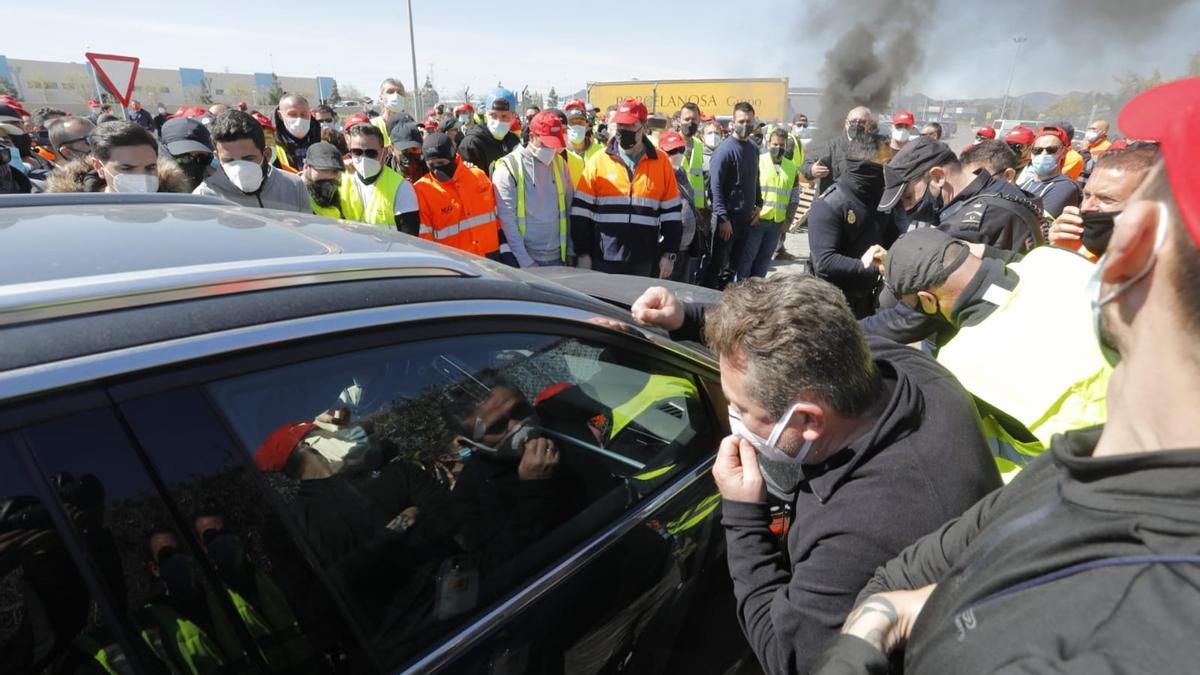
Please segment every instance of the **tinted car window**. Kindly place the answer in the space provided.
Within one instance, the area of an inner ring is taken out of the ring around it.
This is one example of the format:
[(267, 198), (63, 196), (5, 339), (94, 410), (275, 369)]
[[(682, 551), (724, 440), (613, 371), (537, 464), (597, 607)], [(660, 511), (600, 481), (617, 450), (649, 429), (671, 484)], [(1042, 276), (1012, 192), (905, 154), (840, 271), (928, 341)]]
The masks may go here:
[(450, 337), (364, 350), (252, 373), (208, 384), (207, 391), (289, 515), (292, 524), (388, 667), (394, 667), (467, 619), (621, 515), (630, 506), (712, 450), (714, 439), (696, 381), (688, 374), (645, 362), (628, 353), (578, 339), (535, 334), (493, 334)]

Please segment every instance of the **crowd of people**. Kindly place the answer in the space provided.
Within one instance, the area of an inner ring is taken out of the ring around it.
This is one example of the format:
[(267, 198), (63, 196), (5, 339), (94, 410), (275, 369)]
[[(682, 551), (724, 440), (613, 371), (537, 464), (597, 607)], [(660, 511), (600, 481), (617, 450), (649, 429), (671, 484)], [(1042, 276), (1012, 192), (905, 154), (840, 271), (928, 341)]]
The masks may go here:
[[(1194, 501), (1200, 442), (1186, 412), (1199, 398), (1195, 333), (1200, 324), (1200, 177), (1191, 159), (1190, 125), (1200, 122), (1200, 77), (1165, 84), (1135, 97), (1120, 113), (1120, 127), (1132, 140), (1110, 140), (1108, 122), (1096, 120), (1071, 158), (1071, 131), (1058, 126), (1011, 130), (1003, 140), (982, 128), (971, 146), (957, 154), (927, 129), (912, 137), (912, 116), (897, 114), (889, 143), (876, 138), (867, 109), (850, 110), (842, 137), (809, 148), (804, 175), (832, 181), (808, 215), (815, 275), (780, 274), (734, 284), (710, 310), (683, 302), (662, 286), (648, 289), (632, 308), (633, 320), (705, 342), (718, 355), (732, 434), (721, 443), (712, 473), (721, 492), (730, 571), (742, 628), (766, 672), (832, 674), (907, 672), (1099, 673), (1188, 671), (1195, 659), (1181, 637), (1195, 631), (1200, 574)], [(773, 502), (792, 506), (790, 527), (782, 541), (773, 528)]]

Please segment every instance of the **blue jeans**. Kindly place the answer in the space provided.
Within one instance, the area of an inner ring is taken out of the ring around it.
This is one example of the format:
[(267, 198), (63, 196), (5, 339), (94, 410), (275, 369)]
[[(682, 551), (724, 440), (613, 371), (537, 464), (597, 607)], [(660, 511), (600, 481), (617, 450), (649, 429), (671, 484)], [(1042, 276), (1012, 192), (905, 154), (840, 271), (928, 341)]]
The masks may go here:
[(765, 277), (779, 241), (779, 223), (760, 221), (757, 225), (750, 227), (746, 233), (740, 256), (735, 267), (737, 278), (740, 280), (752, 277)]

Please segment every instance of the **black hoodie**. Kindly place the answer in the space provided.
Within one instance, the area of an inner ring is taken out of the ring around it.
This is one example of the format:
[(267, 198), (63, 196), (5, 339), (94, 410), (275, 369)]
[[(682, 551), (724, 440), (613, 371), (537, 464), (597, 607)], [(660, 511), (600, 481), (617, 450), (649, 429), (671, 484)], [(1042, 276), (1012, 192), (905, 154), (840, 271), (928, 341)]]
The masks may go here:
[(291, 167), (298, 170), (304, 168), (304, 161), (308, 147), (321, 141), (321, 128), (319, 123), (311, 116), (308, 132), (304, 137), (298, 139), (290, 133), (287, 129), (280, 111), (276, 108), (274, 112), (275, 135), (276, 145), (283, 149)]
[(729, 566), (734, 585), (739, 622), (767, 673), (807, 673), (840, 628), (859, 591), (879, 566), (925, 534), (957, 515), (1002, 484), (971, 399), (949, 372), (917, 350), (876, 338), (867, 338), (883, 384), (869, 414), (877, 420), (872, 429), (821, 465), (805, 465), (806, 478), (797, 494), (785, 552), (771, 531), (767, 504), (723, 501), (723, 524), (726, 529)]
[(520, 145), (520, 136), (510, 131), (503, 139), (497, 141), (485, 125), (478, 125), (469, 129), (458, 145), (458, 153), (461, 158), (487, 173), (490, 178), (492, 165)]
[[(1198, 671), (1196, 639), (1200, 629), (1200, 465), (1200, 449), (1146, 452), (1098, 458), (1092, 456), (1101, 427), (1056, 436), (1052, 448), (1027, 466), (1009, 485), (985, 498), (960, 517), (928, 535), (879, 569), (860, 597), (881, 591), (919, 588), (937, 582), (912, 630), (904, 662), (909, 673), (1192, 673)], [(862, 639), (841, 635), (822, 658), (822, 674), (887, 673), (889, 661)], [(1157, 556), (1191, 556), (1174, 562)]]

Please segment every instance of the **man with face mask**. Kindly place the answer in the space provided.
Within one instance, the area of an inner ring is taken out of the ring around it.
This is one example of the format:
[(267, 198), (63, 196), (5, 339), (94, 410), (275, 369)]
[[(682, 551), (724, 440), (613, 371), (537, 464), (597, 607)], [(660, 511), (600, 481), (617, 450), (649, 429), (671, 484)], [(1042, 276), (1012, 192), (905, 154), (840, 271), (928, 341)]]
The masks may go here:
[(576, 185), (581, 178), (585, 165), (594, 155), (603, 151), (603, 144), (595, 140), (588, 122), (586, 113), (580, 108), (565, 110), (567, 137), (567, 151), (568, 165), (571, 175), (572, 185)]
[(1080, 207), (1067, 206), (1051, 226), (1048, 238), (1050, 244), (1076, 251), (1093, 261), (1105, 253), (1115, 224), (1113, 218), (1123, 210), (1128, 200), (1160, 157), (1157, 145), (1106, 151), (1096, 162), (1094, 169), (1083, 189)]
[(160, 132), (163, 126), (168, 119), (170, 119), (166, 106), (161, 102), (156, 105), (156, 113), (153, 119), (156, 129), (156, 130)]
[(484, 108), (485, 120), (483, 125), (477, 125), (467, 130), (457, 148), (458, 155), (464, 160), (490, 174), (496, 162), (513, 151), (521, 142), (520, 134), (513, 132), (513, 125), (516, 120), (516, 96), (510, 91), (503, 88), (496, 88), (488, 94)]
[(125, 192), (136, 193), (159, 192), (188, 192), (190, 187), (187, 177), (175, 162), (159, 159), (157, 139), (143, 128), (131, 122), (114, 122), (95, 128), (90, 137), (91, 153), (55, 169), (47, 181), (47, 192)]
[(988, 245), (1012, 253), (1023, 253), (1043, 242), (1041, 211), (1038, 205), (1027, 198), (1012, 196), (1002, 181), (981, 168), (972, 174), (965, 171), (959, 159), (945, 144), (926, 137), (918, 137), (895, 155), (885, 168), (886, 191), (879, 203), (878, 210), (890, 212), (898, 207), (903, 209), (913, 223), (925, 223), (936, 226), (957, 239)]
[(303, 166), (304, 156), (308, 146), (321, 141), (320, 135), (321, 129), (314, 121), (309, 103), (304, 97), (298, 94), (288, 94), (281, 98), (274, 114), (275, 139), (280, 162), (296, 170)]
[(324, 142), (311, 146), (305, 160), (305, 166), (301, 175), (309, 195), (313, 214), (336, 218), (345, 218), (341, 203), (339, 192), (345, 168), (340, 151), (330, 143)]
[(750, 230), (758, 225), (762, 197), (759, 178), (759, 150), (750, 138), (756, 129), (754, 107), (745, 101), (735, 104), (731, 125), (732, 133), (714, 152), (711, 158), (709, 171), (712, 199), (712, 248), (703, 280), (705, 286), (720, 289), (733, 277), (740, 278), (743, 248)]
[(842, 289), (856, 318), (862, 318), (874, 313), (884, 254), (899, 234), (899, 229), (890, 213), (880, 212), (878, 208), (885, 189), (884, 168), (875, 161), (879, 147), (872, 133), (855, 128), (854, 140), (847, 144), (842, 161), (842, 170), (835, 184), (813, 202), (808, 215), (808, 233), (811, 252), (809, 260), (810, 272)]
[(0, 194), (31, 194), (33, 185), (28, 176), (28, 167), (21, 161), (19, 149), (12, 142), (6, 131), (0, 129)]
[(177, 118), (167, 121), (159, 138), (159, 153), (162, 158), (175, 162), (188, 177), (190, 189), (194, 191), (205, 179), (215, 171), (215, 149), (208, 129), (195, 118)]
[(457, 156), (452, 142), (445, 134), (434, 132), (425, 137), (423, 144), (423, 159), (430, 172), (414, 184), (419, 208), (419, 237), (499, 261), (501, 257), (500, 222), (496, 216), (496, 200), (491, 182), (481, 169), (466, 166), (463, 159)]
[(47, 123), (47, 130), (49, 138), (49, 146), (55, 155), (54, 163), (58, 166), (63, 166), (74, 160), (85, 157), (92, 151), (89, 139), (96, 126), (83, 117), (62, 117)]
[(1080, 200), (1080, 192), (1076, 182), (1062, 172), (1066, 150), (1069, 146), (1068, 135), (1059, 127), (1045, 127), (1039, 132), (1031, 150), (1031, 162), (1027, 170), (1031, 176), (1029, 180), (1023, 183), (1025, 193), (1042, 204), (1044, 216), (1050, 220), (1058, 217), (1066, 206), (1078, 207)]
[(521, 267), (556, 266), (566, 265), (568, 256), (570, 206), (574, 195), (574, 188), (563, 153), (566, 143), (564, 125), (554, 112), (547, 111), (536, 114), (529, 126), (529, 142), (527, 146), (519, 146), (498, 162), (492, 176), (498, 215), (507, 242)]
[(588, 163), (576, 189), (572, 207), (571, 234), (580, 267), (605, 272), (643, 276), (670, 277), (677, 257), (681, 235), (681, 205), (678, 186), (672, 166), (666, 157), (644, 138), (647, 110), (644, 104), (634, 99), (626, 99), (617, 107), (613, 119), (616, 132), (603, 153), (595, 155)]
[[(382, 135), (374, 125), (360, 124), (349, 128), (347, 135), (352, 170), (342, 174), (339, 191), (340, 207), (344, 218), (416, 235), (419, 229), (418, 203), (413, 184), (384, 164), (387, 158)], [(391, 152), (396, 152), (394, 145)]]
[(660, 140), (659, 147), (667, 156), (675, 173), (680, 192), (681, 204), (681, 235), (678, 256), (670, 279), (694, 284), (694, 275), (699, 262), (700, 244), (697, 240), (698, 226), (701, 217), (692, 195), (692, 186), (685, 168), (687, 150), (690, 142), (676, 131), (666, 131)]
[[(763, 668), (768, 673), (808, 673), (827, 640), (833, 638), (862, 584), (883, 561), (1001, 485), (970, 397), (944, 368), (915, 349), (862, 335), (842, 294), (832, 285), (807, 275), (778, 274), (766, 279), (754, 278), (727, 288), (717, 306), (706, 313), (698, 306), (685, 305), (663, 288), (651, 288), (636, 301), (631, 312), (637, 322), (669, 329), (677, 339), (698, 339), (702, 323), (706, 345), (719, 356), (722, 388), (729, 405), (731, 435), (721, 442), (712, 473), (722, 497), (722, 517), (739, 622)], [(790, 503), (794, 514), (784, 542), (772, 531), (767, 492)]]
[(897, 152), (907, 144), (911, 138), (915, 121), (913, 114), (907, 111), (901, 111), (892, 116), (892, 129), (889, 141), (889, 146), (893, 152)]
[(768, 138), (767, 151), (759, 157), (759, 178), (762, 194), (762, 204), (759, 214), (759, 223), (751, 228), (741, 259), (738, 263), (738, 274), (741, 279), (751, 276), (765, 277), (780, 238), (790, 224), (799, 204), (798, 168), (786, 154), (788, 133), (782, 126), (772, 131)]
[(298, 175), (278, 170), (272, 166), (262, 127), (251, 115), (232, 108), (215, 117), (209, 128), (215, 145), (219, 168), (205, 179), (193, 192), (200, 195), (219, 196), (244, 206), (275, 209), (311, 214), (309, 196), (303, 181)]
[(381, 83), (380, 88), (379, 100), (382, 110), (380, 115), (371, 119), (371, 123), (375, 125), (383, 134), (385, 147), (391, 143), (389, 132), (396, 124), (414, 121), (412, 117), (406, 110), (407, 102), (405, 86), (396, 78), (387, 78)]
[(1200, 629), (1193, 607), (1200, 596), (1194, 544), (1198, 536), (1195, 486), (1200, 485), (1200, 443), (1196, 425), (1183, 423), (1200, 400), (1196, 334), (1200, 326), (1197, 280), (1200, 269), (1200, 202), (1197, 198), (1194, 127), (1200, 122), (1200, 77), (1158, 86), (1131, 100), (1120, 113), (1120, 128), (1139, 138), (1158, 140), (1164, 154), (1119, 216), (1105, 256), (1095, 267), (1090, 290), (1095, 341), (1115, 368), (1110, 383), (1107, 424), (1058, 436), (1050, 449), (1024, 469), (1019, 480), (990, 495), (883, 566), (860, 594), (860, 609), (892, 607), (891, 613), (853, 612), (824, 659), (825, 673), (886, 672), (890, 654), (904, 644), (904, 672), (938, 673), (1029, 672), (1172, 672), (1189, 669), (1195, 658), (1192, 646), (1174, 638)]
[(700, 129), (702, 112), (695, 102), (687, 102), (681, 108), (678, 114), (679, 124), (679, 132), (686, 141), (683, 159), (683, 167), (688, 176), (688, 180), (691, 187), (692, 202), (706, 223), (707, 217), (705, 181), (704, 143), (701, 139)]
[(149, 112), (144, 109), (139, 101), (133, 100), (130, 104), (127, 114), (128, 120), (137, 124), (152, 133), (156, 132), (157, 128)]
[(422, 157), (422, 147), (424, 136), (416, 123), (409, 122), (393, 125), (391, 132), (391, 139), (392, 143), (389, 155), (389, 166), (411, 183), (413, 184), (429, 172)]
[(840, 177), (847, 147), (854, 136), (861, 133), (875, 133), (870, 129), (875, 125), (873, 112), (868, 108), (861, 106), (850, 110), (845, 120), (843, 133), (837, 135), (824, 142), (816, 141), (806, 149), (806, 155), (801, 171), (805, 178), (815, 182), (815, 191), (818, 196), (822, 194)]
[(475, 117), (475, 111), (474, 106), (467, 102), (455, 107), (453, 113), (457, 122), (458, 128), (464, 133), (476, 124)]

